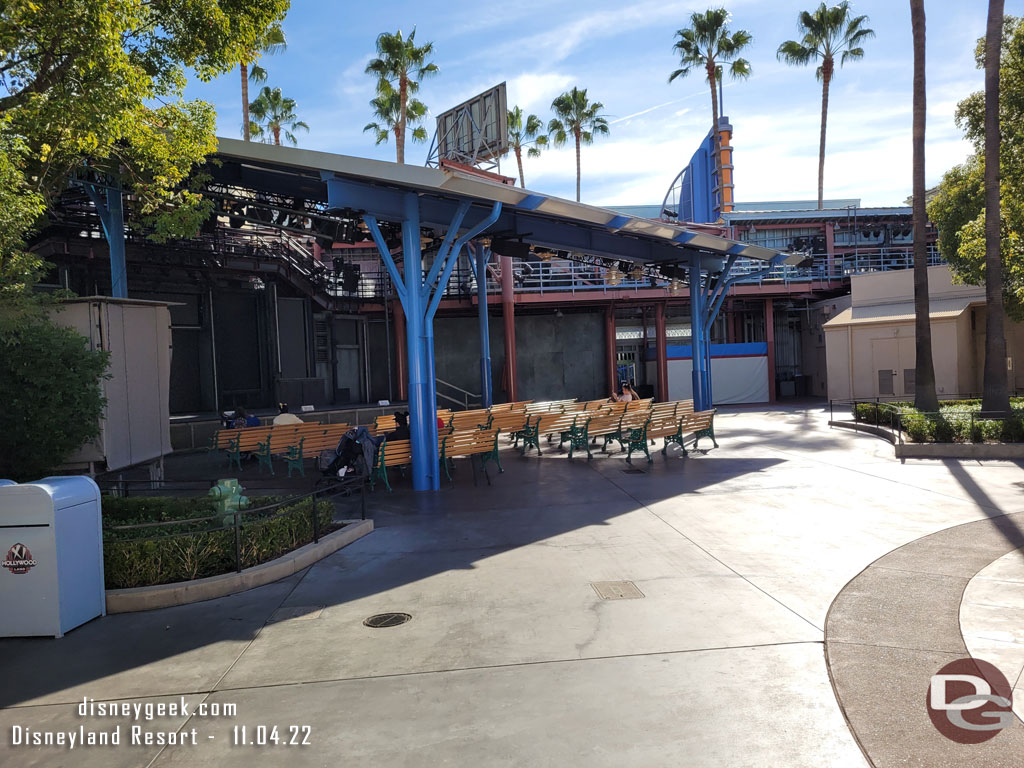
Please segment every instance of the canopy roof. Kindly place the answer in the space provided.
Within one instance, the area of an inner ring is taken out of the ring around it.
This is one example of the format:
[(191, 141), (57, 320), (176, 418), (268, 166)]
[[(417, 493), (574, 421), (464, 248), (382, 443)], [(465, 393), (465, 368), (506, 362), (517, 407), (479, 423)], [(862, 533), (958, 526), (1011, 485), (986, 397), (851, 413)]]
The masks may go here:
[(463, 221), (466, 228), (483, 218), (494, 203), (502, 203), (502, 215), (487, 233), (554, 249), (568, 250), (650, 264), (670, 264), (688, 261), (694, 252), (717, 260), (733, 256), (798, 266), (806, 256), (742, 243), (655, 220), (628, 215), (508, 185), (486, 177), (450, 168), (438, 169), (225, 138), (220, 138), (218, 153), (223, 165), (213, 171), (217, 179), (266, 191), (328, 201), (332, 207), (368, 212), (384, 220), (401, 220), (402, 214), (401, 196), (411, 192), (419, 195), (422, 225), (447, 225), (458, 202), (482, 203)]

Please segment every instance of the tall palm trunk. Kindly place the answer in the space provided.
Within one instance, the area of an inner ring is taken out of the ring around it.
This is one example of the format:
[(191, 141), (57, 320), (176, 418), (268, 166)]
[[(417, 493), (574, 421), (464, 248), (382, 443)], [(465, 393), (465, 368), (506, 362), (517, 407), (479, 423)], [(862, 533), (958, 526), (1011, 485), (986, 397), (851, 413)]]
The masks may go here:
[(825, 157), (827, 117), (830, 82), (833, 71), (833, 60), (827, 57), (822, 64), (822, 100), (819, 151), (818, 184), (818, 210), (823, 210), (823, 185)]
[[(915, 324), (916, 344), (915, 387), (915, 405), (918, 410), (930, 412), (938, 410), (932, 349), (927, 261), (925, 186), (925, 138), (926, 116), (925, 46), (926, 36), (924, 0), (910, 0), (913, 36), (914, 73), (913, 78), (913, 100), (912, 181), (914, 238), (913, 243)], [(819, 210), (821, 206), (822, 183), (819, 169)], [(822, 147), (824, 147), (824, 118), (823, 114)]]
[(989, 0), (985, 50), (985, 277), (987, 311), (986, 316), (986, 338), (982, 410), (988, 412), (1009, 413), (1009, 399), (1002, 290), (1000, 187), (999, 75), (1004, 9), (1004, 0)]
[(525, 188), (525, 184), (523, 167), (522, 160), (521, 147), (517, 146), (514, 149), (517, 162), (520, 181), (521, 187)]
[(281, 127), (278, 125), (273, 125), (272, 129), (274, 137), (274, 143), (276, 146), (280, 146), (280, 137)]
[(719, 205), (719, 219), (724, 211), (724, 179), (722, 161), (721, 134), (720, 136), (718, 97), (715, 70), (715, 66), (712, 62), (707, 68), (712, 100), (712, 114), (713, 118), (712, 127), (713, 142)]
[(400, 102), (400, 109), (398, 129), (398, 134), (396, 138), (396, 148), (397, 162), (404, 165), (404, 149), (406, 130), (406, 111), (408, 91), (407, 77), (403, 74), (400, 80), (399, 88)]
[(248, 90), (248, 68), (246, 63), (240, 63), (242, 99), (243, 129), (244, 141), (251, 141), (250, 130), (249, 103)]
[(580, 139), (581, 141), (580, 131), (578, 130), (574, 132), (576, 156), (576, 202), (580, 201), (581, 158)]

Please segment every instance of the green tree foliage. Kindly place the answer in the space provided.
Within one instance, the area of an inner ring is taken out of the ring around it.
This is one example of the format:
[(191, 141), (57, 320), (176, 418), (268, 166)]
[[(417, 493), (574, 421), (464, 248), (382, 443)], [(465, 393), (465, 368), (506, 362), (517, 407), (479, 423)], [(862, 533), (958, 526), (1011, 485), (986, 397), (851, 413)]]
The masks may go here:
[(0, 121), (0, 320), (16, 311), (24, 311), (26, 304), (31, 304), (31, 286), (37, 282), (43, 266), (41, 260), (24, 251), (24, 237), (45, 209), (43, 196), (31, 190), (24, 176), (25, 157), (27, 153), (24, 141), (2, 128), (9, 118), (3, 117)]
[[(1001, 188), (1001, 244), (1003, 293), (1007, 315), (1024, 321), (1024, 24), (1020, 18), (1006, 16), (1004, 27), (1000, 74)], [(946, 172), (936, 195), (928, 207), (929, 218), (939, 229), (938, 247), (943, 256), (950, 264), (957, 279), (968, 284), (981, 285), (985, 283), (984, 92), (978, 91), (960, 102), (956, 112), (956, 121), (975, 146), (975, 153), (963, 164)], [(979, 67), (984, 67), (984, 38), (978, 44), (976, 55)]]
[(555, 147), (562, 147), (571, 135), (574, 141), (576, 156), (576, 200), (580, 201), (581, 159), (581, 145), (591, 145), (595, 136), (606, 135), (610, 132), (606, 117), (600, 113), (604, 107), (601, 102), (590, 102), (587, 95), (587, 90), (574, 87), (571, 91), (565, 92), (554, 99), (551, 106), (555, 116), (548, 124), (548, 134)]
[(848, 0), (844, 0), (836, 5), (829, 7), (823, 1), (815, 11), (804, 11), (799, 14), (797, 27), (802, 36), (798, 41), (790, 40), (781, 44), (776, 54), (780, 60), (792, 65), (800, 66), (819, 61), (815, 76), (822, 84), (822, 99), (819, 147), (818, 197), (818, 210), (823, 208), (823, 183), (826, 130), (830, 83), (834, 75), (836, 56), (841, 68), (849, 61), (863, 59), (864, 51), (860, 44), (875, 35), (874, 31), (866, 26), (868, 19), (867, 15), (853, 16)]
[(105, 406), (99, 381), (107, 368), (108, 353), (88, 349), (86, 340), (74, 330), (55, 324), (40, 315), (19, 318), (3, 317), (0, 321), (0, 400), (5, 406), (0, 411), (0, 465), (4, 475), (18, 481), (36, 479), (47, 474), (71, 453), (99, 433), (99, 419)]
[(63, 191), (69, 177), (88, 168), (118, 181), (129, 191), (134, 213), (157, 227), (157, 235), (192, 234), (210, 210), (206, 202), (185, 183), (192, 169), (216, 149), (214, 109), (203, 101), (183, 99), (187, 71), (206, 81), (233, 68), (263, 48), (269, 29), (285, 15), (289, 0), (199, 0), (145, 3), (134, 0), (107, 0), (103, 2), (40, 2), (9, 0), (0, 9), (0, 113), (6, 118), (0, 129), (25, 143), (23, 176), (29, 189), (48, 198)]
[(673, 50), (680, 56), (680, 67), (670, 74), (669, 82), (688, 75), (693, 69), (704, 69), (711, 93), (712, 109), (712, 132), (715, 151), (715, 164), (718, 183), (722, 183), (723, 177), (719, 123), (718, 84), (723, 76), (723, 64), (728, 63), (730, 67), (730, 75), (735, 79), (748, 78), (752, 71), (749, 61), (739, 56), (740, 52), (753, 42), (752, 34), (744, 30), (730, 32), (727, 26), (730, 16), (726, 8), (708, 9), (705, 13), (695, 12), (691, 15), (691, 26), (677, 31)]
[(249, 106), (252, 118), (250, 133), (258, 138), (266, 137), (267, 141), (280, 146), (282, 134), (291, 145), (297, 145), (297, 139), (293, 132), (298, 130), (309, 131), (308, 125), (299, 119), (295, 113), (296, 101), (282, 95), (280, 87), (272, 89), (268, 86), (264, 86), (257, 98)]
[[(416, 29), (405, 39), (400, 29), (395, 33), (382, 33), (376, 40), (377, 57), (368, 63), (365, 72), (377, 76), (377, 97), (371, 101), (377, 121), (367, 125), (363, 130), (375, 132), (377, 145), (387, 140), (389, 133), (394, 133), (396, 138), (396, 158), (399, 163), (405, 163), (405, 138), (407, 125), (418, 126), (427, 112), (427, 108), (419, 101), (410, 97), (418, 92), (422, 78), (439, 73), (438, 67), (427, 59), (433, 54), (433, 42), (428, 42), (421, 46), (415, 44)], [(413, 130), (413, 141), (426, 141), (426, 131), (421, 126)]]
[(394, 135), (397, 147), (401, 143), (400, 162), (404, 162), (404, 136), (408, 126), (414, 126), (410, 134), (413, 142), (422, 143), (427, 140), (427, 130), (421, 124), (427, 113), (427, 107), (415, 97), (407, 100), (404, 111), (399, 93), (391, 88), (390, 84), (382, 80), (378, 85), (378, 94), (370, 103), (373, 108), (375, 120), (364, 126), (363, 132), (373, 132), (376, 144), (386, 143), (391, 135)]
[(528, 157), (539, 157), (541, 153), (541, 148), (546, 147), (548, 142), (547, 136), (542, 134), (543, 124), (538, 115), (530, 114), (524, 118), (523, 110), (517, 105), (507, 112), (507, 121), (509, 140), (509, 146), (516, 156), (521, 187), (525, 187), (522, 159), (523, 150), (526, 149)]

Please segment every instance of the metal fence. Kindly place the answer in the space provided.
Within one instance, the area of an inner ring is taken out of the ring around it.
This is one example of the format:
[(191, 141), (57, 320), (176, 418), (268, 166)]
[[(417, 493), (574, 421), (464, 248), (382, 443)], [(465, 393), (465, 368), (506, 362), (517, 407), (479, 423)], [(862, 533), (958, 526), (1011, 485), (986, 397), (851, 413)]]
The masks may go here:
[[(224, 531), (233, 531), (235, 569), (238, 573), (242, 571), (241, 534), (243, 526), (269, 521), (292, 513), (287, 509), (307, 499), (312, 499), (310, 514), (314, 544), (319, 541), (321, 533), (320, 521), (317, 512), (317, 502), (343, 494), (351, 494), (358, 486), (362, 519), (366, 520), (366, 478), (359, 477), (348, 481), (339, 481), (307, 493), (286, 498), (271, 504), (223, 513), (169, 520), (120, 525), (104, 525), (104, 543), (148, 542), (202, 535)], [(108, 537), (108, 532), (123, 533), (136, 531), (143, 532), (138, 536)], [(173, 529), (187, 525), (200, 525), (200, 529), (183, 531)], [(148, 531), (153, 531), (153, 535), (143, 535)], [(129, 481), (117, 481), (122, 485)], [(137, 481), (144, 484), (150, 481)]]
[(830, 421), (835, 422), (835, 410), (837, 406), (844, 410), (849, 409), (853, 422), (845, 422), (857, 430), (870, 426), (876, 433), (884, 433), (894, 444), (935, 442), (944, 443), (1024, 442), (1024, 401), (1011, 402), (1011, 414), (1004, 416), (985, 416), (980, 410), (980, 405), (960, 405), (961, 401), (975, 399), (968, 396), (950, 396), (945, 399), (951, 405), (938, 411), (920, 411), (907, 405), (906, 401), (884, 401), (878, 398), (868, 399), (830, 400)]

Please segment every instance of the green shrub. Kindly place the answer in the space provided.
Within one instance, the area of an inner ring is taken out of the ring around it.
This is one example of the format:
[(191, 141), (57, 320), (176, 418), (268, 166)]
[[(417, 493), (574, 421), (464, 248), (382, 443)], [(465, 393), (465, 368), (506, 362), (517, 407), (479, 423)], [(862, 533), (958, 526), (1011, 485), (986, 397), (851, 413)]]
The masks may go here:
[(74, 330), (55, 324), (44, 316), (6, 317), (0, 314), (0, 402), (4, 404), (0, 412), (0, 465), (5, 476), (17, 481), (34, 480), (51, 473), (74, 451), (99, 434), (99, 420), (105, 406), (100, 382), (105, 373), (109, 355), (103, 351), (89, 349), (85, 338)]
[(902, 415), (902, 425), (910, 441), (915, 442), (927, 442), (934, 439), (931, 422), (926, 416), (914, 413)]
[[(204, 498), (123, 498), (103, 497), (105, 587), (112, 589), (144, 586), (196, 579), (235, 571), (234, 530), (221, 528), (220, 520), (189, 522), (194, 518), (209, 517), (215, 510), (212, 500)], [(315, 505), (321, 536), (332, 528), (333, 503), (306, 498), (274, 509), (243, 514), (240, 529), (241, 568), (247, 568), (276, 558), (313, 540), (312, 514)], [(160, 521), (168, 525), (124, 531), (113, 530), (111, 526)], [(264, 506), (277, 502), (272, 496), (254, 500), (254, 506)]]

